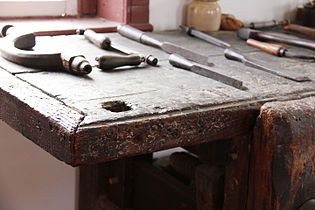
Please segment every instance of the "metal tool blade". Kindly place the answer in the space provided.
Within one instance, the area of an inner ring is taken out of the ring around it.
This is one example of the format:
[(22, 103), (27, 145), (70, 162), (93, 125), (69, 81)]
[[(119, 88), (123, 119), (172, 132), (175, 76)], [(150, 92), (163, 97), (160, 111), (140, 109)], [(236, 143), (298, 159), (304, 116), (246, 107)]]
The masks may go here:
[(194, 52), (185, 48), (180, 47), (171, 43), (165, 42), (163, 42), (161, 46), (161, 49), (170, 54), (176, 54), (181, 56), (191, 61), (193, 61), (200, 64), (208, 66), (213, 66), (215, 65), (211, 62), (210, 62), (208, 57)]
[(202, 40), (212, 44), (219, 47), (224, 48), (230, 48), (231, 46), (231, 45), (210, 35), (197, 30), (192, 27), (181, 26), (179, 27), (189, 35), (196, 37)]
[(305, 76), (296, 77), (292, 77), (282, 74), (279, 73), (274, 71), (273, 70), (259, 64), (253, 62), (249, 60), (246, 60), (242, 63), (244, 63), (244, 65), (258, 69), (275, 75), (291, 80), (297, 82), (302, 82), (311, 81), (311, 79), (309, 77)]
[(179, 55), (174, 54), (170, 55), (169, 60), (170, 64), (178, 68), (184, 69), (192, 72), (205, 77), (218, 81), (225, 84), (236, 88), (242, 90), (247, 90), (247, 88), (243, 86), (243, 82), (238, 80), (222, 74), (215, 72), (208, 68), (199, 65), (193, 62), (188, 60), (181, 56)]
[(224, 54), (227, 59), (235, 61), (240, 62), (249, 67), (255, 68), (259, 70), (260, 70), (276, 75), (296, 82), (300, 82), (311, 81), (311, 79), (307, 77), (302, 76), (298, 77), (292, 77), (278, 73), (267, 67), (261, 65), (257, 63), (250, 60), (246, 57), (240, 53), (232, 49), (226, 49), (224, 52)]
[(190, 69), (190, 71), (197, 74), (220, 82), (225, 84), (236, 88), (242, 90), (246, 90), (247, 88), (242, 85), (244, 84), (240, 81), (224, 75), (218, 73), (202, 67), (202, 66), (197, 65), (193, 65)]
[(311, 61), (315, 61), (315, 55), (304, 55), (292, 53), (287, 50), (285, 50), (283, 54), (284, 57), (293, 58), (307, 60)]

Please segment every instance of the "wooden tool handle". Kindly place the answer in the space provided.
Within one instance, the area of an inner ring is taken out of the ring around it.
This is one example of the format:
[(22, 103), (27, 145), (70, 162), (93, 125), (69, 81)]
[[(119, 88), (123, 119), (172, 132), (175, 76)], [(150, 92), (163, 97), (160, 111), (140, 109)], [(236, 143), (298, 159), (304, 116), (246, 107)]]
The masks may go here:
[(173, 54), (171, 54), (169, 58), (169, 62), (172, 66), (188, 70), (190, 70), (194, 64), (190, 61), (179, 55)]
[(85, 30), (84, 35), (85, 38), (98, 47), (105, 50), (110, 48), (111, 42), (109, 38), (103, 35), (97, 33), (93, 31), (88, 29), (89, 30)]
[(114, 69), (118, 67), (127, 66), (136, 66), (140, 65), (143, 61), (143, 57), (140, 56), (135, 54), (131, 54), (133, 55), (121, 56), (116, 56), (106, 55), (99, 57), (96, 58), (96, 61), (98, 61), (98, 68), (102, 69), (103, 70), (110, 70)]
[(314, 29), (307, 27), (294, 24), (289, 24), (283, 27), (286, 30), (297, 32), (303, 34), (312, 38), (315, 39), (315, 29)]
[(268, 43), (259, 41), (252, 39), (248, 39), (247, 42), (248, 45), (261, 49), (263, 51), (276, 56), (280, 56), (281, 54), (281, 50), (284, 48), (281, 45), (273, 44)]
[(146, 33), (128, 25), (119, 25), (117, 28), (117, 32), (121, 35), (128, 38), (139, 42), (144, 44), (160, 48), (162, 44), (161, 42), (155, 39), (150, 37), (151, 36), (146, 35)]
[(253, 38), (265, 41), (273, 41), (288, 44), (300, 47), (302, 47), (310, 49), (315, 50), (315, 42), (307, 39), (298, 38), (291, 36), (286, 36), (282, 34), (278, 33), (273, 33), (258, 31), (260, 32), (255, 32), (255, 36), (251, 38)]

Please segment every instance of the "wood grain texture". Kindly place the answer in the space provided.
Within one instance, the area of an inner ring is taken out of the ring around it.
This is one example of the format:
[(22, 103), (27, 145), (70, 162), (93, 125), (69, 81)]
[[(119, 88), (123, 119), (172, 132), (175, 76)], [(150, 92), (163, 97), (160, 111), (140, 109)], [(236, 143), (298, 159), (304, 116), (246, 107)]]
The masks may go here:
[(224, 197), (224, 170), (221, 168), (208, 165), (204, 164), (197, 167), (196, 173), (196, 179), (195, 183), (196, 187), (196, 201), (198, 210), (213, 210), (222, 209)]
[[(251, 130), (258, 112), (255, 107), (239, 107), (237, 108), (216, 110), (212, 110), (187, 114), (182, 113), (159, 116), (152, 118), (140, 118), (137, 120), (131, 120), (124, 123), (107, 123), (102, 126), (89, 126), (80, 128), (76, 134), (77, 141), (75, 146), (76, 154), (76, 165), (101, 161), (106, 161), (120, 158), (124, 156), (130, 156), (143, 154), (165, 149), (181, 146), (185, 146), (212, 141), (226, 137), (228, 138), (236, 135), (240, 135)], [(90, 141), (92, 135), (94, 140)]]
[(69, 163), (73, 162), (73, 146), (74, 140), (73, 135), (76, 131), (80, 122), (84, 119), (84, 114), (71, 108), (38, 89), (33, 87), (27, 83), (18, 79), (4, 70), (0, 70), (1, 79), (3, 79), (0, 84), (0, 118), (16, 130), (53, 155), (57, 158), (66, 162)]
[(314, 122), (315, 116), (314, 98), (305, 99), (287, 102), (280, 102), (268, 103), (263, 106), (255, 131), (255, 137), (251, 157), (251, 162), (249, 196), (247, 209), (267, 210), (295, 210), (305, 202), (310, 199), (315, 197), (314, 153), (315, 149), (314, 144), (314, 136), (315, 126)]
[[(217, 207), (213, 208), (213, 198), (204, 201), (204, 205), (200, 206), (208, 209), (220, 209), (227, 210), (231, 209), (236, 210), (246, 210), (246, 201), (248, 194), (248, 178), (250, 158), (250, 152), (252, 135), (250, 131), (244, 135), (234, 137), (230, 139), (223, 139), (205, 144), (191, 146), (185, 148), (192, 152), (198, 156), (201, 161), (210, 166), (215, 167), (220, 167), (224, 176), (224, 181), (221, 187), (221, 191), (217, 191), (216, 196), (222, 196), (220, 203), (220, 207), (218, 207), (218, 202), (216, 202)], [(208, 196), (212, 196), (213, 194), (209, 188), (208, 191)]]
[(158, 210), (162, 209), (167, 210), (196, 210), (195, 200), (192, 189), (180, 182), (176, 179), (160, 169), (154, 167), (148, 163), (144, 161), (136, 161), (134, 165), (134, 191), (132, 196), (133, 198), (133, 208), (139, 210)]
[(228, 160), (225, 166), (225, 176), (224, 195), (224, 199), (223, 210), (231, 210), (229, 209), (238, 210), (246, 210), (246, 201), (248, 194), (248, 178), (250, 163), (250, 152), (252, 136), (251, 132), (241, 136), (235, 137), (231, 139), (230, 146), (228, 150)]

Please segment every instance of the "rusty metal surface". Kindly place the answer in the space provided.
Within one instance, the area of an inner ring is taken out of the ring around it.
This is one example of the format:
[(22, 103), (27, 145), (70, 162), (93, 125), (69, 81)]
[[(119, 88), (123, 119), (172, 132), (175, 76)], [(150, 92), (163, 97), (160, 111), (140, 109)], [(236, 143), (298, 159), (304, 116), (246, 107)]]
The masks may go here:
[[(53, 68), (48, 71), (22, 67), (0, 58), (1, 75), (0, 94), (6, 97), (1, 101), (1, 118), (24, 135), (61, 160), (73, 165), (81, 165), (112, 160), (135, 155), (148, 153), (172, 147), (193, 145), (242, 134), (251, 131), (262, 104), (269, 101), (284, 100), (307, 97), (315, 94), (315, 86), (313, 81), (309, 82), (298, 83), (247, 67), (240, 64), (226, 60), (221, 49), (184, 35), (177, 31), (151, 34), (162, 41), (170, 41), (189, 49), (193, 49), (202, 54), (208, 56), (215, 65), (211, 70), (242, 81), (247, 90), (240, 90), (218, 82), (171, 66), (168, 62), (168, 55), (160, 50), (131, 41), (116, 34), (106, 34), (123, 49), (127, 51), (133, 50), (143, 54), (155, 54), (161, 61), (158, 67), (139, 66), (140, 68), (128, 68), (110, 72), (103, 72), (96, 68), (86, 77), (78, 77), (60, 72), (56, 72)], [(315, 64), (276, 58), (249, 47), (232, 33), (220, 32), (213, 35), (231, 44), (243, 53), (255, 59), (259, 59), (267, 65), (275, 67), (276, 71), (283, 73), (302, 75), (315, 79), (314, 68)], [(85, 55), (86, 59), (92, 62), (97, 55), (114, 55), (115, 53), (102, 50), (90, 43), (81, 36), (38, 37), (36, 48), (53, 47), (67, 46), (67, 48)], [(58, 135), (63, 135), (64, 141), (52, 134), (49, 126), (39, 129), (32, 122), (29, 126), (24, 123), (25, 119), (35, 123), (40, 115), (47, 124), (54, 123), (62, 129)], [(64, 115), (65, 120), (71, 117), (72, 112), (77, 113), (80, 117), (70, 126), (73, 132), (63, 132), (64, 121), (53, 120), (55, 115), (60, 116), (62, 107), (66, 107), (68, 111)], [(52, 112), (44, 109), (47, 103), (43, 98), (50, 98), (59, 104)], [(31, 103), (34, 93), (44, 95), (37, 98), (36, 104)], [(16, 110), (20, 108), (32, 114), (19, 115)], [(18, 94), (22, 85), (28, 91), (22, 95)], [(7, 80), (4, 84), (3, 77)], [(17, 88), (16, 83), (21, 84)], [(47, 139), (41, 137), (46, 135)]]

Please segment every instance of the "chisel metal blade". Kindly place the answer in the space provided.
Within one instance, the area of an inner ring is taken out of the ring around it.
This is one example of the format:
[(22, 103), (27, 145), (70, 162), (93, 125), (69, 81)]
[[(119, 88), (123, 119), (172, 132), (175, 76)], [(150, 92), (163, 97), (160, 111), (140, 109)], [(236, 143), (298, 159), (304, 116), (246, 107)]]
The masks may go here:
[(170, 64), (176, 67), (190, 71), (194, 73), (220, 82), (238, 89), (243, 90), (247, 90), (247, 88), (243, 86), (243, 82), (225, 75), (212, 71), (209, 69), (205, 67), (196, 64), (188, 60), (181, 56), (174, 54), (172, 54), (169, 59)]
[(161, 49), (170, 54), (176, 54), (181, 56), (184, 57), (184, 58), (197, 63), (200, 64), (208, 66), (213, 66), (215, 65), (211, 62), (210, 62), (208, 57), (194, 52), (182, 47), (180, 47), (171, 43), (167, 42), (163, 42), (161, 46)]
[(311, 81), (311, 79), (309, 77), (305, 76), (299, 76), (295, 77), (286, 75), (276, 72), (273, 70), (267, 67), (261, 65), (257, 63), (250, 60), (240, 53), (237, 52), (231, 49), (226, 49), (224, 52), (225, 57), (230, 60), (236, 61), (242, 63), (246, 66), (258, 69), (280, 77), (297, 82), (304, 82)]
[(200, 64), (209, 66), (213, 66), (215, 65), (211, 62), (210, 62), (208, 57), (203, 55), (201, 55), (188, 49), (182, 47), (168, 42), (162, 42), (150, 36), (144, 32), (141, 31), (128, 25), (121, 25), (117, 27), (117, 32), (121, 35), (130, 39), (134, 40), (143, 44), (151, 46), (162, 49), (164, 51), (170, 54), (177, 54), (191, 61), (193, 61)]

